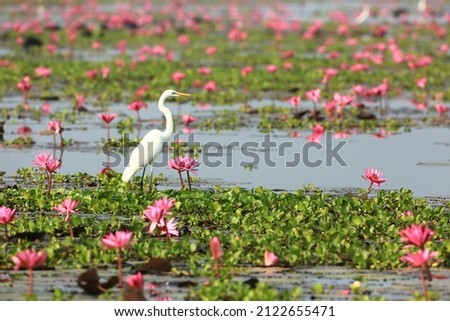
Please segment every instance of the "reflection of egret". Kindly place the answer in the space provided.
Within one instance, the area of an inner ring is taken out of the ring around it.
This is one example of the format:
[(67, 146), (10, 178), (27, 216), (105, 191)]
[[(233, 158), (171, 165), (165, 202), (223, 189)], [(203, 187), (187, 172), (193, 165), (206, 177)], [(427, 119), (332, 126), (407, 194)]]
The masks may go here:
[(362, 10), (355, 19), (355, 23), (357, 24), (361, 24), (363, 23), (369, 18), (370, 14), (370, 5), (365, 3)]
[(153, 161), (161, 152), (163, 147), (163, 143), (169, 141), (173, 132), (173, 120), (171, 111), (163, 104), (168, 97), (175, 96), (191, 96), (188, 94), (182, 93), (171, 89), (167, 89), (161, 95), (158, 102), (158, 108), (164, 115), (166, 119), (166, 127), (164, 131), (154, 129), (147, 133), (134, 150), (132, 151), (128, 166), (125, 169), (122, 175), (122, 180), (127, 183), (134, 175), (137, 171), (143, 168), (143, 171), (141, 181), (141, 190), (143, 186), (143, 180), (146, 166), (151, 165), (151, 182), (152, 184), (153, 166)]

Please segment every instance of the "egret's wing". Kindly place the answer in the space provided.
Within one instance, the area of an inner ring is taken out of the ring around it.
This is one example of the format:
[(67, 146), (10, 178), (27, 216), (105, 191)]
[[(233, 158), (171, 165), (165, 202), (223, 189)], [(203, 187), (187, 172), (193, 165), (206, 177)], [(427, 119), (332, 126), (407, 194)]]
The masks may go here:
[(144, 136), (144, 137), (140, 142), (134, 149), (131, 154), (128, 164), (124, 171), (122, 175), (122, 180), (126, 182), (130, 180), (137, 171), (153, 161), (162, 151), (163, 142), (161, 136), (161, 132), (158, 130), (152, 130)]

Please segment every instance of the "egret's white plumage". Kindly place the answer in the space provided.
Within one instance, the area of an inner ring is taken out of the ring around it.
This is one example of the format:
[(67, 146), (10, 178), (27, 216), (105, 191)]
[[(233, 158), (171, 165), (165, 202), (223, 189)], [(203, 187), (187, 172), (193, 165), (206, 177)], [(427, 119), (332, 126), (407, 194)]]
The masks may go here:
[(368, 4), (364, 4), (363, 9), (355, 19), (355, 21), (357, 24), (361, 24), (363, 23), (369, 18), (370, 14), (370, 5)]
[(417, 6), (418, 11), (422, 14), (426, 12), (427, 6), (427, 0), (419, 0)]
[(127, 182), (134, 176), (137, 171), (144, 168), (149, 164), (152, 172), (153, 168), (152, 164), (155, 159), (161, 152), (163, 147), (163, 143), (169, 141), (173, 133), (173, 120), (171, 111), (163, 104), (168, 97), (175, 96), (191, 96), (171, 89), (166, 89), (161, 95), (158, 101), (158, 109), (164, 114), (166, 121), (166, 127), (164, 131), (154, 129), (148, 132), (132, 152), (130, 157), (129, 162), (122, 175), (122, 181)]

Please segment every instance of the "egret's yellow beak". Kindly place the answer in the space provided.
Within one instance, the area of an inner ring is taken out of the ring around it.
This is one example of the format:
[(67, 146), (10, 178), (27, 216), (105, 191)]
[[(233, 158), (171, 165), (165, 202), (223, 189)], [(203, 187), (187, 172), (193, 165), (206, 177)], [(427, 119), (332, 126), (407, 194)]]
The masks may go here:
[(178, 92), (176, 93), (180, 96), (182, 96), (191, 97), (192, 95), (186, 93)]

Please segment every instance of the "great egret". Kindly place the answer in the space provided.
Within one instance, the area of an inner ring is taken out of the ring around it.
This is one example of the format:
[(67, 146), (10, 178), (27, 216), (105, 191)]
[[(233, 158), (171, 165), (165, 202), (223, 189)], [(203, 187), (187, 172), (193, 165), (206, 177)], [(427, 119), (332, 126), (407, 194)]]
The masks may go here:
[(360, 25), (361, 24), (365, 22), (370, 16), (370, 5), (365, 3), (362, 10), (355, 19), (356, 24)]
[(168, 142), (172, 136), (173, 132), (173, 120), (171, 111), (163, 104), (168, 97), (177, 96), (192, 96), (188, 94), (175, 91), (171, 89), (166, 89), (161, 95), (158, 101), (158, 109), (164, 114), (166, 121), (166, 127), (164, 131), (154, 129), (148, 132), (132, 152), (129, 162), (122, 175), (122, 181), (127, 182), (134, 176), (137, 171), (143, 168), (142, 178), (141, 179), (141, 190), (143, 186), (143, 180), (146, 166), (151, 165), (151, 178), (153, 174), (153, 162), (157, 156), (161, 153), (164, 142)]

